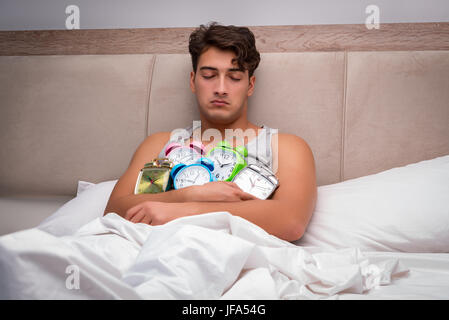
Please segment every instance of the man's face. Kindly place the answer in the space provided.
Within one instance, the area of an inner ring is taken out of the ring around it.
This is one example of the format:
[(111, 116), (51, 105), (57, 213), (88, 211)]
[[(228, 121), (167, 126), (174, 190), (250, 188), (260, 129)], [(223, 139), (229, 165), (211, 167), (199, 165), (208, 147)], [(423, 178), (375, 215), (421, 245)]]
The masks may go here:
[(248, 79), (249, 75), (247, 70), (239, 70), (237, 62), (232, 63), (232, 59), (237, 57), (232, 51), (224, 51), (213, 47), (211, 47), (200, 55), (196, 72), (191, 72), (190, 83), (191, 89), (196, 95), (200, 113), (210, 122), (220, 124), (228, 124), (233, 122), (241, 116), (246, 110), (248, 97), (252, 95), (254, 89), (255, 75)]

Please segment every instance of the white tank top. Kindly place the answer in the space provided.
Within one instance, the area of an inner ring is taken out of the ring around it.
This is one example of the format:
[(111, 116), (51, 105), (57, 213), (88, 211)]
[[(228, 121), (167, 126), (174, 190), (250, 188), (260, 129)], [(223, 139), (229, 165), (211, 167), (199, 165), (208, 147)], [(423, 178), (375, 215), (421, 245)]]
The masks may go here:
[[(258, 129), (257, 136), (248, 142), (245, 146), (248, 151), (248, 155), (246, 159), (248, 164), (257, 164), (260, 162), (266, 166), (273, 170), (273, 164), (272, 143), (271, 143), (273, 134), (277, 134), (279, 130), (270, 128), (265, 125), (261, 125), (262, 129)], [(183, 144), (187, 140), (191, 138), (194, 130), (198, 128), (198, 126), (192, 127), (194, 126), (185, 127), (185, 131), (189, 134), (181, 135), (171, 135), (170, 139), (164, 146), (160, 152), (158, 157), (161, 158), (165, 157), (165, 150), (169, 143), (177, 142)], [(198, 120), (193, 123), (200, 123)]]

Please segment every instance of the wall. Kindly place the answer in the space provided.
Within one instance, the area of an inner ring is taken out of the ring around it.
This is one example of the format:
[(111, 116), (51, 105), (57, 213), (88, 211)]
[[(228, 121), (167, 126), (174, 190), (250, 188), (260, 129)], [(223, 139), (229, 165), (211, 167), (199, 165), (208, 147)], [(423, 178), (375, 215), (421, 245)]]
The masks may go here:
[(378, 6), (380, 10), (380, 23), (411, 22), (449, 22), (449, 0), (320, 0), (316, 1), (296, 0), (228, 0), (224, 1), (210, 0), (191, 0), (187, 1), (175, 0), (132, 0), (128, 1), (108, 0), (0, 0), (0, 30), (23, 30), (66, 29), (65, 22), (68, 15), (64, 12), (68, 5), (77, 5), (80, 10), (80, 29), (87, 29), (185, 27), (193, 27), (212, 21), (217, 21), (224, 24), (229, 24), (253, 26), (272, 25), (347, 24), (364, 24), (367, 16), (364, 9), (369, 5), (373, 4)]

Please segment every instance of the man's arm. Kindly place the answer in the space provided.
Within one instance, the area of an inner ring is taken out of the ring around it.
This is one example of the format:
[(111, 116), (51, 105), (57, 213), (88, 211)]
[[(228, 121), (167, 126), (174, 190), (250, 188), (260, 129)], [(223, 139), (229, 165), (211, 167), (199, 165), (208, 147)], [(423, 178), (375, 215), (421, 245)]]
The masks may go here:
[[(162, 224), (179, 217), (206, 213), (212, 212), (227, 211), (234, 215), (239, 216), (257, 225), (269, 233), (277, 237), (287, 241), (294, 241), (300, 238), (303, 234), (305, 230), (305, 223), (298, 215), (298, 208), (279, 200), (269, 199), (271, 200), (253, 200), (238, 202), (222, 203), (224, 202), (186, 202), (181, 204), (175, 203), (162, 203), (154, 202), (147, 205), (154, 210), (154, 214), (161, 219), (152, 220), (151, 225)], [(305, 217), (308, 213), (306, 212), (300, 212)]]
[[(162, 224), (174, 219), (184, 216), (219, 211), (226, 211), (246, 219), (259, 226), (269, 233), (288, 241), (294, 241), (302, 237), (315, 207), (317, 192), (313, 154), (305, 141), (296, 136), (283, 134), (279, 139), (278, 170), (277, 174), (280, 184), (272, 198), (267, 200), (251, 200), (235, 202), (200, 202), (170, 203), (150, 202), (131, 209), (127, 214), (127, 218), (137, 223), (141, 218), (134, 220), (137, 212), (143, 217), (143, 211), (147, 211), (145, 222), (153, 225)], [(199, 187), (206, 188), (207, 184)]]
[(160, 151), (168, 140), (169, 138), (169, 133), (161, 132), (148, 136), (139, 146), (134, 154), (126, 171), (120, 178), (114, 188), (111, 194), (107, 205), (104, 212), (104, 215), (111, 212), (115, 212), (123, 217), (128, 209), (144, 201), (177, 202), (186, 201), (185, 190), (173, 190), (166, 192), (154, 194), (144, 194), (134, 195), (134, 189), (137, 178), (140, 171), (146, 163), (150, 162), (157, 157)]
[(153, 194), (134, 194), (135, 185), (139, 172), (144, 165), (157, 157), (160, 151), (168, 140), (170, 136), (166, 133), (158, 133), (150, 136), (139, 146), (134, 155), (127, 170), (118, 181), (111, 194), (103, 215), (113, 212), (125, 218), (128, 210), (142, 203), (158, 202), (171, 203), (176, 203), (189, 201), (193, 202), (198, 201), (221, 201), (223, 202), (248, 200), (256, 198), (244, 192), (235, 184), (228, 182), (213, 182), (209, 183), (206, 191), (198, 186), (191, 186), (186, 188)]
[(188, 210), (198, 213), (217, 211), (228, 211), (232, 214), (246, 219), (259, 226), (269, 233), (288, 241), (295, 241), (302, 237), (315, 208), (317, 192), (315, 166), (312, 151), (304, 140), (296, 136), (288, 134), (281, 134), (278, 139), (279, 145), (278, 170), (277, 174), (280, 184), (272, 198), (267, 200), (251, 200), (242, 202), (224, 203), (200, 202), (183, 203), (188, 206)]

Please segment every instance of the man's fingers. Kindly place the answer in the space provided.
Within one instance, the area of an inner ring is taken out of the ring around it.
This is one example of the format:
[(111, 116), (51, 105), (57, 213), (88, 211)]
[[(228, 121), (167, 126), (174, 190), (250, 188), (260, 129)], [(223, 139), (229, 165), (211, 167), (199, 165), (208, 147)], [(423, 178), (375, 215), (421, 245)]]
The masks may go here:
[(150, 225), (151, 223), (151, 216), (147, 214), (142, 218), (141, 223), (142, 223)]
[(255, 200), (260, 199), (256, 197), (251, 194), (244, 192), (242, 192), (241, 197), (242, 200)]
[(136, 213), (141, 209), (141, 205), (139, 204), (135, 206), (128, 209), (125, 216), (125, 219), (130, 220), (131, 220)]
[(239, 186), (234, 182), (228, 181), (223, 181), (230, 186), (238, 189), (241, 190)]
[(236, 189), (238, 189), (240, 198), (242, 200), (255, 200), (260, 199), (248, 193), (243, 191), (235, 182), (227, 181), (223, 181), (227, 184), (232, 187)]
[(136, 223), (140, 222), (144, 217), (145, 213), (143, 209), (142, 209), (135, 214), (134, 215), (130, 220), (131, 222)]

